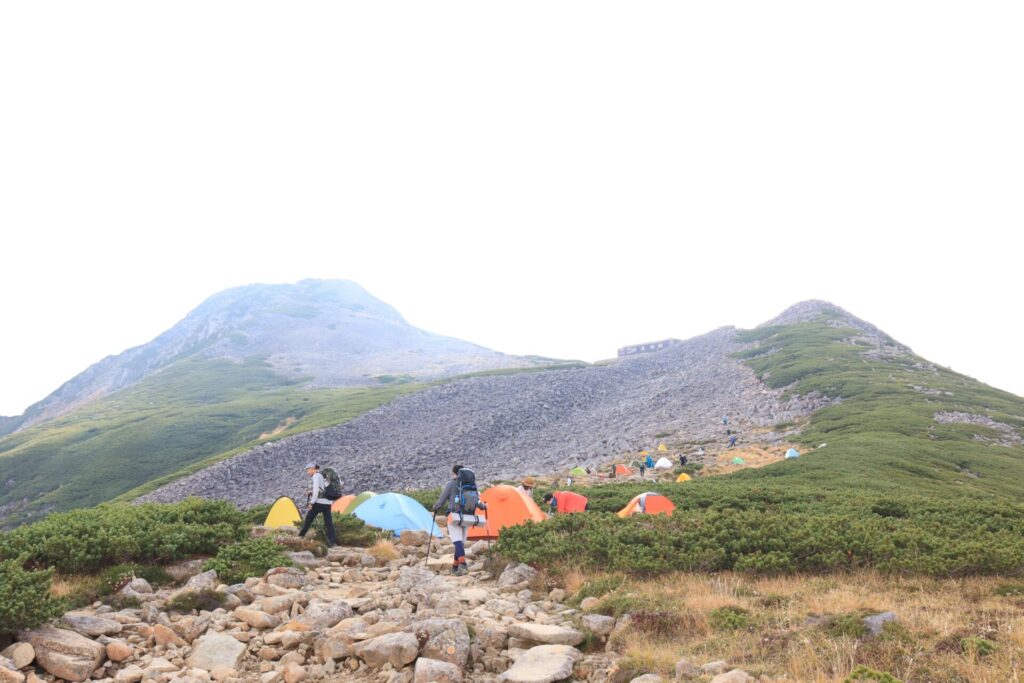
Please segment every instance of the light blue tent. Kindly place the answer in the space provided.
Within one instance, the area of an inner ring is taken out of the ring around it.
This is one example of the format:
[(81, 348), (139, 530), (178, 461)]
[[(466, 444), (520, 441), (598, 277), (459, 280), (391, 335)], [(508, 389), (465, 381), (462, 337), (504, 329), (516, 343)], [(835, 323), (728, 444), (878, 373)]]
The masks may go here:
[(799, 457), (799, 452), (793, 448), (789, 448), (785, 455), (785, 459), (794, 459)]
[(436, 537), (442, 535), (433, 521), (433, 515), (414, 499), (404, 495), (393, 493), (388, 493), (368, 498), (351, 513), (362, 520), (369, 526), (392, 531), (397, 535), (403, 530), (419, 530), (430, 531), (433, 527)]

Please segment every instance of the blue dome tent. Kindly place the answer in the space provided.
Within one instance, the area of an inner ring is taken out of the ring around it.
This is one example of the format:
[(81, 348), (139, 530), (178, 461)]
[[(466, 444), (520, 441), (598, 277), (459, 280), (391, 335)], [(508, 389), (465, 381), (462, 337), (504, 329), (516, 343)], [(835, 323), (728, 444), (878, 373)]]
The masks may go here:
[(392, 531), (397, 535), (403, 530), (417, 530), (430, 531), (433, 526), (436, 537), (442, 535), (433, 521), (433, 515), (414, 499), (404, 495), (393, 493), (385, 493), (368, 499), (354, 509), (353, 514), (369, 526)]
[(795, 448), (791, 448), (787, 450), (785, 455), (785, 459), (794, 459), (799, 457), (799, 453)]

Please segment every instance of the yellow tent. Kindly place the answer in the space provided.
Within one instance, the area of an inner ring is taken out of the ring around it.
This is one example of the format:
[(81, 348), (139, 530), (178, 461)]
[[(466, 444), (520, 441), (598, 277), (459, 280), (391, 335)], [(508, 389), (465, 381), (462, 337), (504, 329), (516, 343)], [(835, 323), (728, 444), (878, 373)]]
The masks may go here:
[(656, 449), (660, 452), (666, 452), (669, 450), (665, 444), (664, 443), (660, 443)]
[(692, 477), (685, 472), (679, 475), (676, 480), (677, 483), (681, 483), (692, 480)]
[(271, 508), (264, 522), (264, 526), (270, 528), (277, 528), (293, 526), (295, 522), (302, 520), (301, 516), (295, 504), (291, 498), (285, 497), (280, 497), (275, 502)]
[(642, 450), (639, 455), (641, 456), (645, 456), (649, 455), (649, 452), (646, 450)]

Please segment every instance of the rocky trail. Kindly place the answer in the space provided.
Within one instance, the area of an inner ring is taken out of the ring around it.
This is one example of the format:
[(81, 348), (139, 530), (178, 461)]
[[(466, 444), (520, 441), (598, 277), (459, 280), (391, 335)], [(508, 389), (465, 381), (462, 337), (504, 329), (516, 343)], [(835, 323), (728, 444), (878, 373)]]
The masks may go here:
[[(427, 537), (425, 532), (405, 532), (397, 544), (398, 558), (383, 563), (363, 548), (337, 547), (321, 559), (306, 551), (290, 553), (297, 567), (280, 567), (231, 587), (220, 583), (214, 571), (200, 573), (201, 561), (185, 562), (168, 570), (186, 582), (182, 588), (154, 590), (144, 579), (135, 579), (122, 588), (119, 596), (137, 601), (142, 607), (117, 610), (103, 603), (65, 614), (58, 622), (21, 633), (18, 641), (0, 653), (0, 683), (33, 683), (61, 681), (188, 683), (367, 681), (384, 683), (441, 682), (550, 683), (563, 680), (625, 683), (631, 679), (619, 670), (616, 653), (606, 644), (616, 631), (628, 627), (629, 615), (617, 619), (586, 611), (597, 600), (588, 597), (578, 609), (567, 605), (563, 589), (548, 590), (543, 577), (527, 565), (511, 564), (500, 569), (489, 566), (486, 541), (469, 546), (470, 573), (460, 578), (449, 575), (451, 544), (447, 540), (433, 541), (434, 552), (425, 564)], [(684, 658), (676, 665), (677, 680), (741, 683), (762, 682), (717, 660), (701, 666)], [(172, 599), (190, 595), (216, 597), (221, 607), (184, 613), (171, 610)], [(663, 678), (650, 674), (632, 679), (633, 683), (655, 683)]]

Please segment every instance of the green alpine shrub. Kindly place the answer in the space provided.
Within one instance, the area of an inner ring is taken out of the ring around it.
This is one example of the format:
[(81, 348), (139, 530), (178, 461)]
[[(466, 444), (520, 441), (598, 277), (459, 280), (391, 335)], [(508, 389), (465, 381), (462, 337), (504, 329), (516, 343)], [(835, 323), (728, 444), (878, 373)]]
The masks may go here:
[(22, 629), (33, 627), (61, 613), (65, 606), (63, 601), (54, 597), (50, 591), (53, 569), (28, 571), (23, 568), (25, 562), (24, 557), (0, 561), (0, 635), (14, 633)]

